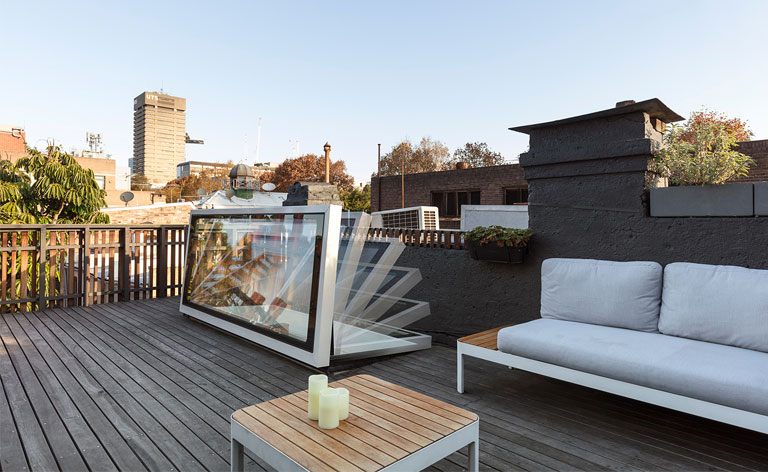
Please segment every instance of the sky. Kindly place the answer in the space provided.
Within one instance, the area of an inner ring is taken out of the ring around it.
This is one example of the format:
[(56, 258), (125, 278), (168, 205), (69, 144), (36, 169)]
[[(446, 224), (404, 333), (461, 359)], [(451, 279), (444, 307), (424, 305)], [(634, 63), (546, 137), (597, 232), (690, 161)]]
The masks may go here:
[(332, 144), (332, 160), (343, 159), (357, 182), (367, 182), (376, 168), (378, 143), (384, 154), (405, 138), (417, 141), (424, 135), (445, 143), (452, 151), (467, 142), (484, 142), (510, 160), (527, 149), (527, 136), (507, 130), (512, 126), (548, 121), (613, 107), (618, 100), (658, 98), (683, 117), (703, 106), (747, 120), (757, 139), (768, 139), (768, 1), (684, 1), (651, 3), (634, 1), (397, 1), (375, 2), (294, 1), (56, 2), (0, 0), (2, 54), (0, 62), (0, 123), (24, 126), (29, 145), (41, 147), (51, 137), (66, 150), (86, 148), (85, 132), (102, 132), (104, 148), (123, 166), (132, 155), (133, 98), (145, 91), (160, 91), (187, 99), (187, 130), (192, 138), (206, 140), (203, 146), (187, 145), (187, 160), (255, 162), (258, 118), (262, 118), (259, 161), (281, 161), (297, 152), (321, 154), (324, 142)]

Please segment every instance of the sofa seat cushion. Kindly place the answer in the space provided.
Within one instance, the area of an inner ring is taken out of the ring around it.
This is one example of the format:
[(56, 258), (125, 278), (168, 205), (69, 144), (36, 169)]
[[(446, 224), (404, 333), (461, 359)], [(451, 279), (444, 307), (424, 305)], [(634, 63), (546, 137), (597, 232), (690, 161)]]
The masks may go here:
[(735, 347), (663, 335), (575, 322), (547, 319), (541, 319), (505, 328), (498, 332), (498, 346), (500, 351), (613, 379), (761, 414), (768, 415), (768, 354)]
[(665, 334), (768, 352), (768, 271), (732, 266), (723, 266), (688, 263), (672, 263), (665, 267), (659, 330)]
[(542, 264), (541, 285), (541, 317), (547, 318), (588, 323), (657, 333), (662, 285), (662, 266), (655, 262), (636, 261), (630, 262), (620, 262), (584, 259), (553, 258), (545, 260)]

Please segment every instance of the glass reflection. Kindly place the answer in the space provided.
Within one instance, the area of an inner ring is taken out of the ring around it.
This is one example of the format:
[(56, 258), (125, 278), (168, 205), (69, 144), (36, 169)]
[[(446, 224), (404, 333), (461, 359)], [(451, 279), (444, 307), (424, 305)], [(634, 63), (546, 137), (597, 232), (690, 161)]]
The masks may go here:
[(323, 214), (284, 214), (262, 215), (202, 216), (193, 218), (190, 238), (189, 271), (184, 297), (186, 303), (196, 305), (217, 316), (233, 319), (242, 324), (302, 343), (310, 343), (316, 314), (317, 282), (323, 227)]

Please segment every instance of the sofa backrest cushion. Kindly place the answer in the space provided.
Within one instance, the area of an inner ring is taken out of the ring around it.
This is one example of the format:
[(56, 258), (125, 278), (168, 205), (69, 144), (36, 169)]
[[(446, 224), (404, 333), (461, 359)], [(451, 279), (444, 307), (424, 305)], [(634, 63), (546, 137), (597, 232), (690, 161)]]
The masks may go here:
[(541, 317), (651, 332), (657, 332), (659, 315), (663, 272), (660, 264), (646, 261), (622, 262), (596, 260), (555, 258), (545, 260), (542, 265)]
[(759, 270), (733, 266), (723, 266), (688, 263), (672, 263), (665, 267), (659, 330), (664, 334), (717, 343), (768, 352), (768, 270)]

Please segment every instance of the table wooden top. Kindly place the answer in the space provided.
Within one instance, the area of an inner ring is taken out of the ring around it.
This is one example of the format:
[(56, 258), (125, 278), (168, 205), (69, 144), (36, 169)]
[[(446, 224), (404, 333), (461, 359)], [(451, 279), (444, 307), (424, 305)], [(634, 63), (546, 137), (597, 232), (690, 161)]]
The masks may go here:
[(231, 416), (234, 420), (307, 469), (314, 471), (375, 471), (389, 465), (478, 420), (477, 414), (368, 375), (358, 375), (332, 383), (329, 387), (344, 387), (350, 391), (350, 414), (347, 420), (341, 421), (338, 428), (330, 430), (320, 429), (316, 422), (307, 418), (307, 390), (238, 410)]

